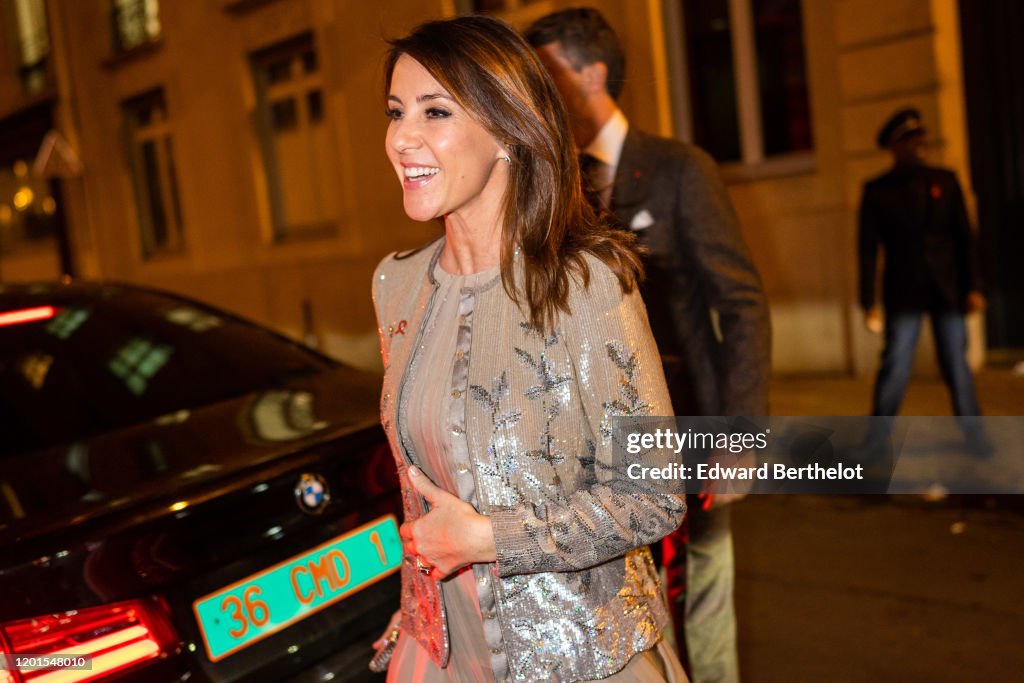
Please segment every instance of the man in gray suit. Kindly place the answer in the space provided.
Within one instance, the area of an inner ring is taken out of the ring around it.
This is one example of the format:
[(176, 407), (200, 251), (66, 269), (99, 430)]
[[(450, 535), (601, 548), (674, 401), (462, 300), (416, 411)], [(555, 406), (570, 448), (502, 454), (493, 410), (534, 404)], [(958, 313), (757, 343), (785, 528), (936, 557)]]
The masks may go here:
[[(591, 200), (609, 210), (622, 227), (634, 231), (649, 251), (646, 261), (647, 279), (641, 289), (666, 371), (674, 408), (679, 415), (767, 415), (770, 338), (768, 314), (760, 280), (740, 231), (738, 221), (712, 159), (698, 147), (644, 133), (631, 126), (614, 101), (623, 86), (625, 59), (616, 35), (598, 11), (584, 8), (561, 11), (540, 18), (525, 35), (552, 76), (567, 106)], [(695, 683), (739, 680), (733, 593), (734, 572), (727, 496), (690, 496), (690, 510), (682, 528), (665, 540), (663, 550), (678, 647)]]

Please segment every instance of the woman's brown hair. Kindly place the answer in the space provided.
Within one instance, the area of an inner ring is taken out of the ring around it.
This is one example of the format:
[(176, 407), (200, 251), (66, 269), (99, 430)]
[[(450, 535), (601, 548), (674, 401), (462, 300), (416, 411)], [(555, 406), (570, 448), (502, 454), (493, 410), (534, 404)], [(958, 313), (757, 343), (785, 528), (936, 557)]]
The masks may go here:
[[(590, 274), (584, 256), (591, 253), (615, 273), (624, 291), (631, 291), (643, 274), (633, 234), (612, 228), (594, 212), (583, 194), (579, 168), (565, 108), (551, 79), (526, 41), (508, 25), (487, 16), (465, 16), (421, 24), (407, 37), (391, 41), (385, 65), (385, 98), (389, 94), (392, 75), (399, 57), (404, 54), (416, 60), (510, 152), (510, 184), (504, 198), (501, 255), (501, 276), (506, 293), (518, 304), (526, 303), (531, 324), (540, 329), (552, 330), (558, 312), (569, 313), (570, 278), (577, 275), (587, 287)], [(522, 282), (517, 284), (512, 260), (518, 246), (523, 262)]]

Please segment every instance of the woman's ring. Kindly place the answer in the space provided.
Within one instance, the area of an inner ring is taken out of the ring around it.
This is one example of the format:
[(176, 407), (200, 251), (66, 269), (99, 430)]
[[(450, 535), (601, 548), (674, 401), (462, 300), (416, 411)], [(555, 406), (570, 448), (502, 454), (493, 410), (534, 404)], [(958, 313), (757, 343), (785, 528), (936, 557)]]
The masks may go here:
[(416, 555), (416, 567), (419, 572), (424, 575), (430, 575), (433, 570), (432, 566), (423, 561), (422, 557)]

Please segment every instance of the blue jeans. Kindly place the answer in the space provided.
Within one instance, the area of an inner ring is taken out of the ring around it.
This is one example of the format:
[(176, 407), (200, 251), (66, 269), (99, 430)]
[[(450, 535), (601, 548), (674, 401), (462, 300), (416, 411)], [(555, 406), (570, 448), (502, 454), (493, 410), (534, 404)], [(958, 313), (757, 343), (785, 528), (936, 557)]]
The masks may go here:
[[(885, 344), (876, 381), (872, 414), (876, 416), (893, 416), (898, 414), (912, 370), (921, 325), (924, 312), (887, 312), (885, 324)], [(953, 414), (959, 416), (975, 416), (980, 414), (974, 387), (972, 374), (966, 360), (967, 334), (963, 315), (959, 311), (934, 308), (928, 312), (931, 322), (937, 357), (942, 376), (950, 391)]]

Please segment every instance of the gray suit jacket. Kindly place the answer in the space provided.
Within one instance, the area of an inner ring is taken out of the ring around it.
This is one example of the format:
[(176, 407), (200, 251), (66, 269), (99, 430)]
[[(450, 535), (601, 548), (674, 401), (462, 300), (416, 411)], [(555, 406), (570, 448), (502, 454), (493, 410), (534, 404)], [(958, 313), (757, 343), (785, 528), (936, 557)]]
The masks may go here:
[[(675, 410), (681, 415), (766, 415), (770, 366), (770, 322), (760, 279), (740, 230), (738, 221), (713, 160), (702, 149), (673, 140), (651, 136), (631, 126), (621, 153), (610, 208), (621, 226), (632, 229), (650, 252), (646, 260), (647, 280), (641, 291), (648, 310), (651, 327), (665, 363), (666, 374)], [(711, 311), (716, 311), (721, 339), (716, 333)]]

